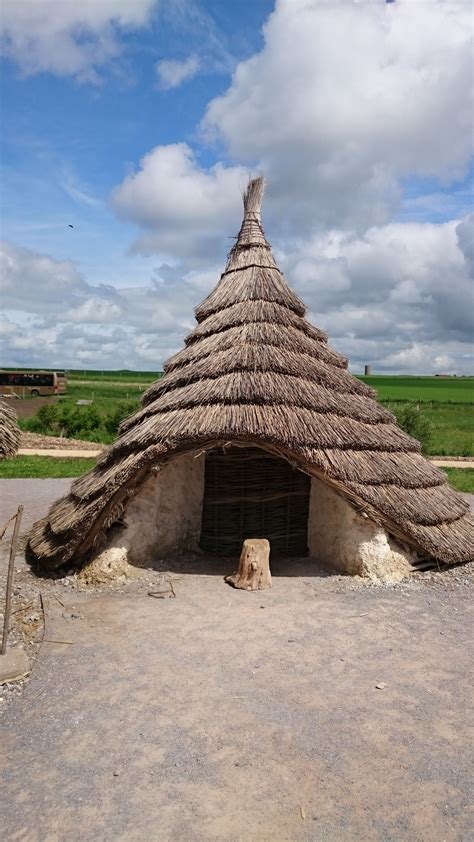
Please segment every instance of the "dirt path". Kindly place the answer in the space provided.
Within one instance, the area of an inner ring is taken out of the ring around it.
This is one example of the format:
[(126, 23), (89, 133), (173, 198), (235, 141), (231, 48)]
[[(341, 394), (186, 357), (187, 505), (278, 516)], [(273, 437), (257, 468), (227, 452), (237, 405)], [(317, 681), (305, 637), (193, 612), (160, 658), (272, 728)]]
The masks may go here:
[[(85, 446), (75, 450), (72, 446), (62, 449), (58, 446), (51, 450), (44, 446), (38, 447), (21, 447), (18, 452), (21, 455), (38, 455), (49, 456), (57, 458), (79, 458), (94, 458), (99, 456), (103, 449), (91, 449), (90, 443), (87, 450)], [(467, 468), (474, 468), (474, 460), (465, 459), (461, 460), (437, 458), (429, 459), (435, 466), (442, 467), (451, 467), (464, 469)]]
[(52, 478), (40, 479), (30, 479), (16, 478), (14, 479), (0, 479), (0, 526), (8, 520), (16, 511), (20, 503), (24, 505), (24, 512), (22, 522), (22, 533), (28, 532), (34, 522), (44, 516), (53, 502), (68, 492), (73, 480)]
[(94, 442), (66, 438), (62, 437), (46, 436), (41, 434), (23, 431), (21, 434), (20, 446), (22, 450), (19, 452), (32, 451), (38, 451), (50, 453), (52, 451), (101, 451), (105, 449), (106, 445)]
[(32, 456), (47, 456), (55, 458), (97, 458), (102, 452), (102, 450), (84, 449), (77, 449), (69, 448), (62, 450), (58, 448), (54, 449), (38, 448), (21, 448), (17, 451), (19, 455)]
[[(55, 458), (97, 458), (107, 446), (78, 440), (44, 436), (32, 433), (22, 433), (21, 446), (18, 453), (25, 456), (38, 455), (49, 456)], [(429, 457), (432, 463), (438, 467), (467, 468), (474, 469), (474, 460), (466, 457), (435, 457)]]
[[(177, 561), (171, 575), (176, 598), (154, 599), (146, 592), (160, 588), (161, 573), (148, 571), (111, 592), (77, 591), (70, 580), (36, 581), (19, 558), (15, 584), (25, 600), (39, 586), (44, 594), (47, 622), (41, 651), (22, 697), (9, 699), (2, 725), (0, 827), (7, 842), (89, 842), (90, 838), (106, 842), (268, 842), (468, 842), (472, 837), (469, 810), (471, 766), (467, 748), (472, 741), (470, 630), (472, 626), (473, 566), (417, 576), (397, 586), (365, 586), (347, 577), (329, 576), (308, 565), (274, 567), (274, 589), (254, 594), (236, 591), (222, 582), (230, 564), (194, 562), (194, 569)], [(67, 490), (70, 480), (7, 480), (0, 482), (0, 501), (25, 502), (28, 520), (42, 516), (53, 498)]]
[(270, 842), (322, 840), (470, 840), (469, 799), (470, 680), (469, 619), (470, 577), (461, 571), (444, 578), (436, 574), (391, 588), (361, 586), (340, 578), (311, 576), (300, 567), (293, 576), (275, 576), (273, 590), (254, 594), (232, 590), (219, 575), (186, 575), (174, 581), (175, 600), (146, 597), (146, 578), (117, 593), (78, 593), (63, 587), (60, 599), (48, 598), (45, 639), (70, 643), (43, 643), (34, 674), (22, 698), (11, 703), (5, 718), (3, 825), (9, 840), (127, 840), (219, 840)]
[(441, 458), (434, 457), (429, 459), (435, 466), (440, 467), (445, 467), (463, 469), (474, 469), (474, 459), (465, 458), (459, 459), (447, 457), (445, 458), (439, 457)]

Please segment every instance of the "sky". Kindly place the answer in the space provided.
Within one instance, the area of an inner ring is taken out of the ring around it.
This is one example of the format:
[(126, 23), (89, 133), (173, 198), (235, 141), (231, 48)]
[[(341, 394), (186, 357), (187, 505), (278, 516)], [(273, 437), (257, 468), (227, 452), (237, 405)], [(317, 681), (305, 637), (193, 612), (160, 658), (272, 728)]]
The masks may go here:
[(332, 345), (349, 358), (351, 371), (360, 372), (366, 363), (379, 373), (422, 374), (443, 373), (472, 374), (474, 231), (473, 195), (472, 8), (468, 0), (208, 0), (3, 0), (0, 27), (1, 69), (1, 238), (0, 271), (2, 366), (159, 370), (195, 324), (193, 309), (217, 283), (242, 217), (242, 192), (250, 175), (264, 175), (268, 183), (262, 219), (280, 269), (307, 305), (310, 320), (327, 331)]

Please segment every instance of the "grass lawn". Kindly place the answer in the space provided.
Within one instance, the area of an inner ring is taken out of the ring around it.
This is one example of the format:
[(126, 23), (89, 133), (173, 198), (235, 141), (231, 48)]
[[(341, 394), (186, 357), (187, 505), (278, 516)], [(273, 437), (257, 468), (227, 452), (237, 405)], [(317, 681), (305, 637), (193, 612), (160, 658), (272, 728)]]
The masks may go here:
[(73, 380), (68, 382), (67, 395), (60, 398), (60, 402), (70, 401), (74, 403), (80, 399), (92, 400), (97, 407), (108, 407), (112, 401), (123, 400), (135, 400), (138, 405), (143, 393), (151, 383), (136, 381), (119, 381), (102, 379), (104, 380)]
[(96, 459), (92, 458), (60, 458), (45, 456), (26, 456), (20, 455), (15, 458), (0, 461), (0, 479), (21, 478), (72, 478), (82, 475), (95, 465)]
[(431, 423), (431, 437), (426, 450), (429, 455), (439, 455), (470, 456), (474, 455), (474, 405), (450, 404), (438, 404), (434, 403), (430, 405), (423, 406), (421, 410)]
[(362, 376), (358, 378), (376, 390), (380, 401), (409, 401), (425, 403), (433, 402), (470, 404), (474, 403), (474, 378), (470, 377), (457, 378), (453, 377), (445, 378), (415, 376), (411, 377), (397, 376)]
[[(403, 407), (404, 403), (419, 405), (420, 412), (431, 424), (431, 437), (424, 451), (429, 455), (452, 456), (474, 456), (474, 378), (464, 377), (452, 378), (388, 376), (359, 377), (374, 388), (383, 404), (394, 409)], [(62, 409), (74, 410), (80, 422), (74, 430), (56, 423), (60, 429), (36, 428), (34, 419), (21, 420), (21, 428), (52, 435), (62, 434), (70, 437), (106, 443), (112, 442), (115, 438), (119, 420), (139, 409), (140, 400), (144, 392), (163, 372), (105, 371), (77, 370), (68, 373), (68, 392), (57, 401), (51, 400)], [(93, 402), (91, 407), (77, 407), (77, 401), (86, 399)], [(91, 410), (100, 420), (88, 424), (87, 417)], [(85, 420), (82, 426), (82, 415)]]
[[(95, 464), (96, 460), (92, 458), (60, 458), (45, 456), (19, 456), (14, 459), (2, 460), (0, 464), (0, 479), (19, 478), (71, 478), (79, 476), (92, 468)], [(444, 468), (443, 471), (447, 474), (449, 483), (460, 492), (474, 493), (474, 469), (450, 468)]]
[(474, 494), (474, 469), (442, 468), (442, 470), (447, 474), (449, 483), (456, 489), (462, 492)]

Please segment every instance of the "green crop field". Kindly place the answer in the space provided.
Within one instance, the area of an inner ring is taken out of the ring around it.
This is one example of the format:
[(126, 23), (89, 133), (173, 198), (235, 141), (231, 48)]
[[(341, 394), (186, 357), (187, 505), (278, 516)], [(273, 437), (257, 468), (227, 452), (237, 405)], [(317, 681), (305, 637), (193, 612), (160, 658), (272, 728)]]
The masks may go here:
[(441, 469), (447, 474), (449, 484), (459, 491), (466, 493), (474, 494), (474, 469), (448, 468)]
[[(408, 432), (421, 440), (424, 452), (429, 455), (474, 456), (473, 440), (474, 416), (474, 378), (462, 377), (431, 377), (381, 376), (359, 377), (374, 388), (380, 401), (403, 420), (407, 408), (416, 408), (420, 424), (411, 427)], [(68, 394), (50, 402), (57, 408), (50, 412), (48, 407), (43, 411), (43, 417), (36, 416), (20, 421), (23, 428), (50, 435), (61, 435), (93, 441), (108, 443), (114, 439), (120, 420), (137, 409), (144, 391), (163, 372), (75, 370), (68, 372)], [(92, 401), (90, 406), (78, 406), (77, 401)]]
[(69, 370), (67, 374), (68, 381), (77, 380), (81, 381), (85, 380), (100, 381), (128, 382), (132, 382), (136, 381), (146, 383), (151, 383), (160, 376), (163, 372), (152, 372), (121, 370), (114, 371), (106, 370), (77, 370)]
[(473, 434), (474, 426), (474, 405), (454, 405), (437, 403), (433, 404), (420, 410), (430, 423), (431, 427), (431, 436), (425, 451), (431, 455), (437, 455), (470, 456), (474, 455), (474, 438)]
[(60, 401), (70, 400), (75, 402), (80, 399), (91, 400), (95, 403), (105, 403), (109, 405), (111, 401), (124, 400), (134, 400), (139, 401), (148, 386), (153, 380), (148, 383), (141, 383), (135, 380), (127, 381), (117, 381), (112, 379), (108, 380), (104, 378), (103, 380), (72, 380), (68, 382), (67, 396), (62, 396)]
[(432, 402), (441, 403), (474, 404), (474, 377), (449, 377), (445, 378), (422, 376), (391, 376), (362, 376), (358, 378), (376, 390), (381, 401), (394, 401), (428, 403)]

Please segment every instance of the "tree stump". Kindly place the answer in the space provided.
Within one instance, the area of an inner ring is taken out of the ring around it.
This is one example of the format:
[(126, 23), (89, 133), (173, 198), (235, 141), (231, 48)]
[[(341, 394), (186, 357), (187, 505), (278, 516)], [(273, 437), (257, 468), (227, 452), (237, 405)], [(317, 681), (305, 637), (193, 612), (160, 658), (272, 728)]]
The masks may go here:
[(226, 577), (225, 581), (231, 584), (236, 588), (255, 591), (256, 590), (271, 588), (272, 582), (269, 564), (270, 544), (267, 539), (246, 539), (243, 543), (242, 549), (239, 561), (238, 569), (233, 575)]

